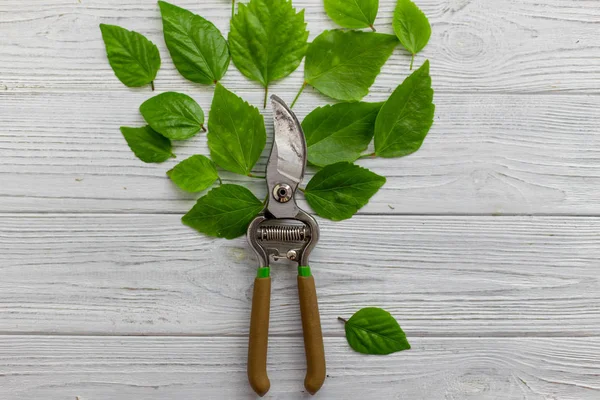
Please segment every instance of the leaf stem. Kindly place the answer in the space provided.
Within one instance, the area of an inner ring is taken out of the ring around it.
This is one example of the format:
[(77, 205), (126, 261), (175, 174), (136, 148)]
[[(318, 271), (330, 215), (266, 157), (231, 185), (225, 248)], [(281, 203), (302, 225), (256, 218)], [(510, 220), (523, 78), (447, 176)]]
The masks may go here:
[(222, 180), (220, 176), (217, 176), (218, 182), (219, 180), (219, 185), (222, 185), (223, 184)]
[(293, 108), (296, 102), (303, 91), (308, 84), (308, 82), (304, 81), (301, 87), (293, 101), (290, 107), (291, 108)]
[(265, 176), (255, 175), (251, 173), (250, 173), (246, 176), (253, 178), (260, 179), (264, 179), (267, 177)]
[(376, 32), (376, 30), (373, 25), (374, 24), (370, 24), (369, 27), (373, 30), (371, 31)]
[(264, 100), (263, 104), (263, 108), (266, 108), (267, 101), (268, 95), (268, 85), (266, 86), (265, 87)]
[(152, 81), (150, 82), (152, 91), (155, 91), (155, 88), (154, 81)]
[(301, 187), (298, 186), (297, 189), (301, 191), (303, 193), (305, 193), (305, 189)]
[(369, 154), (364, 154), (359, 157), (359, 159), (371, 158), (376, 156), (376, 153), (371, 153)]
[(232, 0), (232, 5), (231, 16), (232, 20), (234, 18), (235, 8), (235, 0)]
[(207, 130), (205, 126), (203, 125), (201, 125), (201, 131), (203, 132), (207, 132)]
[(413, 52), (411, 59), (410, 68), (411, 71), (413, 68), (413, 66), (415, 55)]
[(343, 318), (338, 316), (338, 318), (336, 318), (340, 321), (344, 322), (345, 325), (348, 321), (347, 320)]

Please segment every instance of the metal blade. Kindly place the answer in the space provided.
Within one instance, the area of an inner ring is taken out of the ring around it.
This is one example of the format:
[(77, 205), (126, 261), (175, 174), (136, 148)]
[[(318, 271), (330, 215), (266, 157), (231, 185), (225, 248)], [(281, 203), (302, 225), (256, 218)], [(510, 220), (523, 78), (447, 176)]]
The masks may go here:
[(302, 181), (306, 162), (306, 144), (303, 132), (299, 123), (295, 115), (279, 97), (272, 95), (271, 102), (273, 111), (274, 127), (274, 140), (272, 152), (267, 167), (267, 178), (275, 172), (293, 182), (298, 183)]
[[(306, 143), (301, 126), (295, 115), (279, 97), (272, 95), (271, 102), (273, 111), (274, 131), (274, 137), (273, 146), (266, 170), (266, 177), (269, 193), (267, 208), (276, 218), (293, 217), (299, 212), (293, 197), (298, 184), (302, 181), (306, 163)], [(287, 185), (291, 191), (289, 201), (276, 201), (271, 194), (281, 185)]]

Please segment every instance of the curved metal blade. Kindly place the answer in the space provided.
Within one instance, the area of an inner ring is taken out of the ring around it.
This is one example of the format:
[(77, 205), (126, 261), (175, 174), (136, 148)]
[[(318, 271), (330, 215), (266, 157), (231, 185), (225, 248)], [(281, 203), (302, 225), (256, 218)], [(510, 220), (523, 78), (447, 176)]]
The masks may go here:
[(266, 171), (267, 179), (276, 172), (279, 175), (286, 178), (295, 183), (300, 183), (303, 177), (306, 161), (306, 144), (302, 128), (295, 115), (279, 97), (272, 95), (271, 102), (273, 111), (274, 129), (274, 140), (273, 147)]
[[(305, 138), (300, 124), (295, 115), (279, 97), (271, 95), (271, 103), (273, 111), (274, 131), (274, 138), (273, 145), (266, 169), (266, 178), (269, 192), (267, 206), (268, 211), (278, 218), (294, 217), (299, 211), (293, 197), (294, 192), (303, 178), (306, 162), (306, 155), (307, 151)], [(273, 198), (273, 192), (276, 186), (282, 184), (289, 185), (292, 191), (290, 200), (286, 202), (279, 202)]]

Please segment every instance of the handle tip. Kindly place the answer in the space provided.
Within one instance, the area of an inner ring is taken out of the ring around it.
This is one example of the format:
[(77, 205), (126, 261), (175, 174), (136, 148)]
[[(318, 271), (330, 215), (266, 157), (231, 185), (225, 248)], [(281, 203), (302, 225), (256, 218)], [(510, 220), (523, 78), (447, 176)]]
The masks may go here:
[(304, 384), (307, 391), (312, 395), (314, 395), (322, 386), (324, 382), (325, 378), (324, 373), (322, 377), (306, 377), (305, 380)]
[(262, 397), (269, 391), (270, 387), (270, 382), (269, 378), (265, 375), (266, 376), (254, 377), (250, 377), (249, 381), (252, 388), (260, 397)]

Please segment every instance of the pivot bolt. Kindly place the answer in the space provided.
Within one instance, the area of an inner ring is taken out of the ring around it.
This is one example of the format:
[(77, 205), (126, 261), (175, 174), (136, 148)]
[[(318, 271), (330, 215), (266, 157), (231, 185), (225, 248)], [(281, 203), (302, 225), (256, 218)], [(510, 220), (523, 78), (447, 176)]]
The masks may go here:
[(280, 202), (281, 203), (286, 203), (292, 198), (293, 192), (290, 186), (284, 183), (280, 184), (276, 184), (274, 188), (272, 194), (276, 201)]

